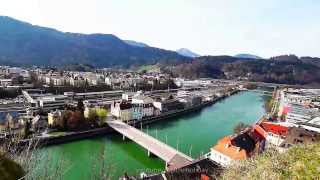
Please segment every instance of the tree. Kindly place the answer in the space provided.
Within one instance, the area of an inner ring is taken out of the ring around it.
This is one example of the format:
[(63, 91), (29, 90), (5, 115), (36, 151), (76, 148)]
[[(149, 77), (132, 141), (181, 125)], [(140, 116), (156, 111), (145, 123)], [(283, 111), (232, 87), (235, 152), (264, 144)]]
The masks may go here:
[(89, 111), (89, 115), (88, 120), (89, 124), (94, 125), (96, 125), (99, 118), (95, 109), (90, 109)]
[(239, 122), (234, 128), (234, 130), (233, 128), (234, 133), (238, 134), (245, 129), (250, 127), (250, 125), (248, 125), (242, 122)]
[(18, 76), (14, 78), (13, 77), (12, 82), (14, 84), (23, 84), (24, 80), (23, 76)]
[(84, 111), (84, 104), (82, 99), (79, 99), (77, 105), (77, 110), (78, 110), (82, 112)]
[(31, 122), (28, 120), (26, 120), (26, 123), (24, 127), (24, 138), (27, 138), (30, 134)]
[(99, 118), (100, 122), (99, 120), (99, 125), (102, 125), (103, 124), (105, 119), (107, 116), (107, 110), (102, 108), (98, 108), (97, 110), (96, 108), (96, 113)]
[(70, 117), (67, 122), (68, 129), (76, 129), (80, 128), (83, 124), (84, 120), (83, 122), (84, 119), (83, 114), (81, 111), (74, 111), (76, 112), (72, 112)]
[(64, 111), (62, 115), (62, 119), (61, 117), (57, 123), (58, 127), (59, 127), (64, 130), (67, 130), (68, 128), (68, 121), (71, 116), (72, 112), (73, 111), (66, 110), (68, 111)]

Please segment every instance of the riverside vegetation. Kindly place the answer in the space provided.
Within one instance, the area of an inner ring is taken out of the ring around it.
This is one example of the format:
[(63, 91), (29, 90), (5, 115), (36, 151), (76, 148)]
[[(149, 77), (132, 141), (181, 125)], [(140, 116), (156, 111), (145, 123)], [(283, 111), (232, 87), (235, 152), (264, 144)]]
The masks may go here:
[[(230, 167), (226, 168), (222, 174), (218, 179), (264, 179), (268, 180), (279, 179), (318, 179), (320, 172), (320, 143), (313, 143), (315, 144), (300, 145), (296, 146), (281, 154), (273, 150), (269, 150), (262, 154), (252, 158), (234, 163)], [(40, 163), (45, 161), (54, 161), (48, 156), (40, 156), (32, 152), (36, 150), (27, 150), (17, 156), (17, 154), (5, 155), (1, 152), (0, 159), (0, 174), (2, 179), (7, 180), (11, 180), (18, 179), (23, 177), (27, 179), (37, 179), (41, 178), (52, 179), (61, 179), (66, 170), (61, 168), (66, 163), (63, 159), (59, 159), (57, 163), (59, 163), (58, 168), (54, 169), (48, 165), (50, 163)], [(93, 158), (91, 166), (92, 170), (91, 179), (109, 179), (112, 177), (110, 173), (113, 167), (110, 165), (107, 166), (104, 161), (98, 161), (105, 156), (103, 149), (99, 155), (100, 158)], [(45, 171), (39, 171), (39, 166), (43, 164), (45, 168), (40, 168)]]
[(282, 179), (320, 179), (320, 143), (315, 143), (313, 144), (303, 145), (299, 145), (290, 149), (286, 152), (281, 154), (275, 151), (270, 150), (260, 155), (253, 158), (238, 162), (232, 165), (226, 169), (222, 175), (221, 179), (263, 179), (267, 180)]

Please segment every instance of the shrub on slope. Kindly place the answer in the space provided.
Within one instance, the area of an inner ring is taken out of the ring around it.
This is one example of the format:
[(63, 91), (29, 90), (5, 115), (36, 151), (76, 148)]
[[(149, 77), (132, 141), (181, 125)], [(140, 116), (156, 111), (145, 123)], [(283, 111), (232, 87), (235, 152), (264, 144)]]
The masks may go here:
[(221, 178), (224, 179), (275, 179), (320, 179), (320, 145), (318, 142), (317, 144), (303, 145), (294, 147), (285, 153), (280, 154), (280, 153), (273, 151), (269, 151), (265, 153), (254, 158), (238, 162), (232, 165), (226, 169)]

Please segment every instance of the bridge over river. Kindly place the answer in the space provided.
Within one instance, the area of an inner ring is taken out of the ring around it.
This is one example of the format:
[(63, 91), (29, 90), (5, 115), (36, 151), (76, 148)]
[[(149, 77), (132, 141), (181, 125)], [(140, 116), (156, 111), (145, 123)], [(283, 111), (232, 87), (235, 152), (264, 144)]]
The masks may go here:
[(192, 158), (182, 153), (166, 144), (147, 134), (123, 122), (119, 120), (113, 120), (108, 122), (109, 126), (126, 137), (130, 139), (138, 144), (148, 150), (148, 155), (149, 155), (153, 154), (162, 159), (166, 162), (166, 169), (170, 171), (189, 164), (194, 160)]

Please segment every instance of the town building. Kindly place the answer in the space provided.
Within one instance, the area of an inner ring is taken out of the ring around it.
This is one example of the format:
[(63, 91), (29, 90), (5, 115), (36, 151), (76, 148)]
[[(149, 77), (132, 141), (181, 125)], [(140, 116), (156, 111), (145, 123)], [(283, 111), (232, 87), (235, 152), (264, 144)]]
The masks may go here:
[(150, 117), (154, 115), (154, 108), (153, 104), (154, 100), (150, 97), (143, 95), (139, 93), (132, 97), (133, 113), (133, 119), (141, 119), (145, 117)]
[(11, 86), (12, 86), (12, 79), (0, 79), (0, 86), (4, 87)]
[(195, 95), (191, 95), (183, 98), (179, 98), (179, 101), (183, 103), (184, 103), (185, 107), (191, 107), (199, 105), (202, 103), (202, 97), (200, 96)]
[(133, 119), (133, 113), (132, 104), (129, 102), (123, 100), (119, 102), (113, 101), (111, 105), (111, 114), (118, 119), (122, 120), (123, 121), (128, 121)]
[(304, 144), (319, 141), (319, 132), (315, 131), (312, 131), (314, 130), (303, 125), (295, 125), (297, 124), (278, 122), (279, 123), (269, 122), (262, 122), (262, 123), (254, 125), (254, 131), (266, 140), (265, 147), (266, 148), (272, 148), (278, 150), (279, 152), (283, 152), (294, 145), (304, 143)]
[(253, 138), (247, 133), (243, 133), (235, 136), (226, 136), (219, 140), (217, 144), (213, 147), (212, 147), (210, 152), (207, 156), (212, 160), (223, 166), (227, 166), (231, 164), (233, 162), (239, 160), (243, 160), (247, 158), (251, 157), (255, 149), (255, 142)]
[(49, 96), (43, 96), (37, 99), (38, 103), (39, 101), (39, 106), (42, 110), (47, 111), (55, 110), (58, 109), (63, 108), (66, 104), (66, 96), (62, 95), (53, 95)]
[(277, 148), (281, 146), (285, 141), (286, 138), (288, 134), (289, 128), (286, 126), (282, 125), (278, 123), (266, 122), (262, 122), (259, 124), (254, 125), (254, 132), (255, 132), (260, 135), (260, 136), (266, 140), (265, 147), (266, 148), (271, 148), (269, 147)]
[(175, 111), (179, 110), (184, 109), (184, 105), (179, 100), (172, 97), (170, 98), (162, 98), (156, 99), (153, 103), (154, 107), (158, 110), (158, 112), (162, 113), (164, 112)]
[(56, 111), (49, 112), (48, 115), (48, 125), (51, 127), (55, 127), (60, 120), (61, 122), (63, 111), (59, 110), (54, 110)]

